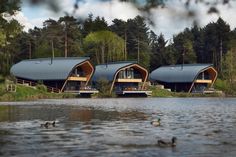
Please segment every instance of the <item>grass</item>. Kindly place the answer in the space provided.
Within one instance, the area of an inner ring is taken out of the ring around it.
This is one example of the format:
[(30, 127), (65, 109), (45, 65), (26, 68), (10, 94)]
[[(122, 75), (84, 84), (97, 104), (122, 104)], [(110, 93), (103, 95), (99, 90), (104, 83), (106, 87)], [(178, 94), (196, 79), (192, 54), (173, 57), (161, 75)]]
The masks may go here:
[(216, 83), (215, 84), (215, 89), (217, 89), (223, 91), (224, 91), (224, 93), (228, 96), (236, 96), (236, 83), (235, 81), (230, 83), (229, 81), (225, 80), (217, 79)]
[[(18, 84), (16, 85), (17, 89), (16, 92), (7, 92), (6, 89), (6, 85), (4, 77), (0, 76), (0, 101), (26, 101), (42, 99), (50, 99), (55, 98), (53, 99), (71, 98), (75, 98), (79, 96), (67, 93), (49, 93), (44, 85), (38, 85), (35, 87), (31, 87)], [(165, 89), (160, 89), (154, 86), (153, 86), (148, 89), (152, 91), (152, 97), (221, 97), (222, 95), (215, 93), (210, 94), (190, 93), (181, 93), (171, 92)], [(109, 87), (107, 83), (103, 81), (103, 82), (100, 83), (101, 85), (100, 93), (94, 95), (93, 97), (101, 98), (108, 97), (115, 97), (114, 93), (112, 94), (109, 93)], [(219, 80), (216, 84), (216, 89), (219, 89), (227, 92), (229, 89), (227, 82)], [(234, 95), (236, 94), (234, 89), (232, 85), (231, 87), (231, 91), (227, 93), (233, 93)]]
[(172, 92), (165, 89), (160, 89), (153, 86), (152, 88), (151, 86), (149, 90), (153, 91), (152, 92), (152, 97), (220, 97), (223, 95), (216, 93), (207, 94), (199, 93), (193, 93), (177, 92)]
[(33, 100), (42, 99), (59, 98), (57, 99), (64, 98), (72, 98), (76, 97), (76, 95), (61, 93), (50, 93), (45, 90), (45, 88), (40, 85), (40, 87), (30, 87), (22, 85), (17, 84), (16, 87), (16, 92), (7, 92), (6, 89), (6, 85), (5, 83), (1, 83), (0, 86), (0, 101), (28, 101)]
[(171, 92), (165, 89), (160, 89), (153, 86), (154, 87), (151, 87), (148, 89), (152, 91), (152, 97), (173, 97), (173, 92)]

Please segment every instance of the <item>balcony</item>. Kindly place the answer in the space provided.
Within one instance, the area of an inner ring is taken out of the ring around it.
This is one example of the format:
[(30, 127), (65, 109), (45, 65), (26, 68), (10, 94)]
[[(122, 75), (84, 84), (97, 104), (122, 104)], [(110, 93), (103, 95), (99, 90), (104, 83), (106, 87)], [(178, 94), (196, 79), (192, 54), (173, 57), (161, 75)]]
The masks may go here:
[(119, 78), (115, 80), (117, 81), (116, 82), (130, 83), (138, 83), (142, 82), (142, 79), (138, 79), (132, 78), (131, 79), (127, 78)]
[(68, 93), (81, 94), (91, 94), (98, 93), (98, 90), (94, 88), (92, 88), (89, 86), (84, 87), (74, 86), (69, 86), (68, 88), (67, 86), (64, 92)]
[(212, 82), (212, 80), (207, 80), (198, 79), (194, 81), (196, 82), (194, 83), (204, 83), (211, 84)]
[(151, 96), (152, 93), (153, 92), (146, 89), (142, 89), (139, 87), (126, 87), (122, 89), (116, 91), (116, 94), (120, 95), (133, 94), (145, 94), (147, 96)]
[(72, 76), (67, 78), (69, 79), (67, 80), (72, 81), (82, 81), (86, 82), (88, 80), (86, 79), (88, 78), (84, 77), (79, 76), (81, 77), (76, 76)]

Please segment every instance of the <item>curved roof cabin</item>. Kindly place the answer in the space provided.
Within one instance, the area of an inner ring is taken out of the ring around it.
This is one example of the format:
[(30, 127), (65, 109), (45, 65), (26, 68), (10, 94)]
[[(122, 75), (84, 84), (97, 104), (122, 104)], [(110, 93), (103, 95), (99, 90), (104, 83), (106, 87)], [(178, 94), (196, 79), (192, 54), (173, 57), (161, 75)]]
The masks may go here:
[(134, 62), (115, 62), (113, 63), (103, 64), (95, 66), (95, 72), (91, 81), (95, 84), (99, 82), (99, 80), (104, 79), (108, 81), (111, 85), (110, 90), (110, 94), (113, 90), (118, 95), (136, 94), (145, 95), (149, 95), (151, 91), (146, 91), (145, 88), (145, 84), (147, 80), (149, 74), (147, 70), (145, 68)]
[(151, 82), (158, 83), (164, 85), (165, 87), (177, 92), (203, 92), (206, 88), (211, 87), (212, 87), (216, 79), (218, 74), (217, 72), (211, 64), (185, 64), (183, 65), (177, 65), (163, 66), (155, 70), (150, 74), (150, 78)]
[(83, 58), (69, 57), (67, 58), (44, 58), (24, 60), (12, 66), (11, 71), (10, 69), (11, 74), (17, 78), (18, 83), (22, 83), (32, 85), (34, 85), (40, 82), (47, 86), (50, 91), (55, 92), (63, 92), (86, 93), (90, 91), (85, 90), (94, 72), (94, 68), (90, 62), (88, 58)]

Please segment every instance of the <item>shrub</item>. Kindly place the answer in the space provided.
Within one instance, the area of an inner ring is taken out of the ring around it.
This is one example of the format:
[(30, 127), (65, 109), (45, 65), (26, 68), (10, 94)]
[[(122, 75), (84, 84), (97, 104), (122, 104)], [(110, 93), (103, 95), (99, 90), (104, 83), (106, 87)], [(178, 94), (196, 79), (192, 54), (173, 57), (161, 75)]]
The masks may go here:
[(43, 92), (47, 92), (47, 87), (46, 86), (42, 84), (38, 84), (36, 87), (37, 89), (43, 91)]
[(5, 79), (1, 74), (0, 76), (0, 83), (2, 83), (6, 80)]
[(114, 93), (110, 93), (111, 84), (107, 79), (101, 78), (103, 79), (99, 79), (96, 86), (99, 91), (98, 97), (114, 97)]
[(226, 93), (226, 94), (231, 96), (236, 95), (236, 82), (230, 83), (229, 81), (225, 80), (217, 79), (216, 83), (215, 84), (215, 88), (219, 90), (221, 90)]
[(216, 89), (224, 91), (228, 91), (227, 90), (229, 87), (229, 82), (228, 84), (226, 80), (217, 79), (217, 81), (216, 81), (214, 86), (215, 88)]
[(155, 86), (151, 86), (150, 88), (149, 86), (149, 90), (153, 91), (152, 92), (152, 96), (155, 97), (171, 97), (173, 93), (165, 89), (160, 89)]

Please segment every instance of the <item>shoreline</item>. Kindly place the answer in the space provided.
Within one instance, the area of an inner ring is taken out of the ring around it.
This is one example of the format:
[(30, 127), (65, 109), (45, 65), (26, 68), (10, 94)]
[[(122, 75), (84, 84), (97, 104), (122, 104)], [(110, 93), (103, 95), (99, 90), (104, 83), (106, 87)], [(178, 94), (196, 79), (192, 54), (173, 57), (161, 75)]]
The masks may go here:
[[(3, 90), (0, 90), (0, 102), (8, 102), (35, 101), (47, 99), (76, 99), (92, 99), (113, 98), (118, 98), (116, 99), (123, 98), (146, 98), (144, 97), (116, 97), (114, 93), (108, 96), (109, 95), (105, 95), (102, 93), (98, 94), (94, 94), (91, 98), (82, 97), (79, 95), (72, 94), (66, 93), (49, 93), (42, 85), (34, 87), (34, 88), (28, 86), (20, 85), (16, 85), (16, 92), (8, 92), (4, 90), (4, 84), (0, 84), (0, 88)], [(236, 96), (224, 94), (224, 92), (220, 93), (210, 93), (206, 94), (198, 93), (183, 93), (171, 92), (164, 89), (159, 89), (151, 87), (149, 88), (151, 89), (147, 89), (152, 91), (152, 96), (146, 97), (149, 98), (204, 98), (208, 97), (213, 98), (232, 98), (236, 97)]]
[[(43, 105), (44, 102), (62, 102), (62, 104), (52, 104), (55, 105), (64, 105), (64, 102), (68, 101), (77, 100), (84, 100), (89, 101), (89, 100), (93, 101), (98, 100), (103, 100), (105, 99), (110, 100), (115, 99), (137, 99), (134, 97), (130, 97), (128, 98), (91, 98), (74, 98), (58, 99), (54, 98), (50, 99), (42, 99), (32, 100), (26, 101), (28, 100), (16, 101), (0, 101), (0, 106), (15, 105)], [(138, 98), (141, 99), (222, 99), (236, 99), (236, 97), (150, 97), (146, 98)], [(27, 104), (23, 104), (23, 103), (27, 103)], [(33, 104), (28, 104), (30, 103), (32, 103)], [(47, 105), (47, 103), (44, 104)], [(71, 104), (74, 105), (76, 104)]]
[(212, 98), (221, 99), (219, 98), (228, 99), (232, 99), (236, 98), (236, 96), (203, 96), (191, 96), (181, 97), (175, 96), (159, 97), (155, 96), (157, 97), (102, 97), (104, 98), (96, 97), (89, 98), (83, 97), (77, 97), (63, 98), (59, 97), (47, 98), (29, 99), (13, 100), (2, 100), (0, 101), (0, 105), (4, 105), (4, 103), (11, 103), (32, 102), (36, 102), (53, 101), (57, 100), (58, 101), (63, 100), (61, 101), (72, 100), (81, 100), (79, 99), (88, 100), (94, 100), (111, 99), (144, 99), (156, 99), (154, 98), (163, 99), (199, 99)]

